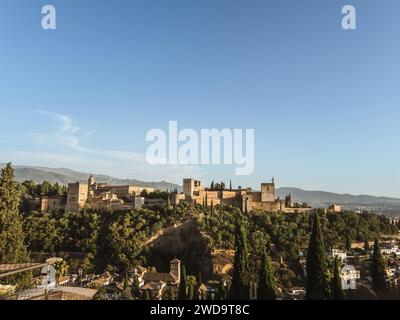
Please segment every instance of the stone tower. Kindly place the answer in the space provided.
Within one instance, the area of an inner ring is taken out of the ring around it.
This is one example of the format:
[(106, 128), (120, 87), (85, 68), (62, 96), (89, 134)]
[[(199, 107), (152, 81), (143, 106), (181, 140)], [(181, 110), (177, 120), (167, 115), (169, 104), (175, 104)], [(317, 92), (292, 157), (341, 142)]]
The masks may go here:
[(264, 202), (274, 202), (276, 198), (275, 195), (275, 182), (273, 177), (271, 183), (262, 183), (261, 188), (261, 201)]
[(171, 274), (176, 278), (179, 283), (180, 281), (181, 273), (180, 275), (181, 269), (181, 261), (175, 258), (175, 259), (170, 262), (170, 274)]
[(77, 182), (75, 183), (68, 183), (67, 197), (66, 210), (68, 211), (72, 211), (76, 212), (83, 208), (85, 205), (88, 198), (88, 185)]
[(88, 198), (93, 197), (94, 193), (95, 186), (96, 182), (94, 177), (92, 173), (88, 179)]
[(95, 179), (93, 175), (94, 174), (91, 174), (88, 180), (88, 185), (91, 186), (95, 184)]

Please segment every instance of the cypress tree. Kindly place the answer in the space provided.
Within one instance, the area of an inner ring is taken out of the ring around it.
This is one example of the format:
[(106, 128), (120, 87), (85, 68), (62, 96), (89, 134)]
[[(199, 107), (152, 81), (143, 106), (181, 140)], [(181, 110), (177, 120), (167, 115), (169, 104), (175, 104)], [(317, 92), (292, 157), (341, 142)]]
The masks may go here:
[(222, 279), (219, 283), (219, 287), (218, 285), (216, 300), (226, 300), (226, 290), (223, 282)]
[(170, 196), (168, 194), (167, 203), (167, 210), (172, 210), (173, 206), (172, 208)]
[(212, 181), (210, 186), (210, 190), (213, 191), (215, 187), (214, 182), (215, 181)]
[(232, 181), (230, 179), (230, 190), (232, 190)]
[(276, 300), (276, 292), (275, 294), (276, 285), (274, 273), (274, 270), (272, 266), (266, 249), (264, 249), (261, 264), (259, 278), (259, 282), (257, 288), (257, 300)]
[(214, 203), (212, 198), (211, 202), (210, 213), (212, 217), (214, 213)]
[(124, 288), (121, 294), (120, 300), (133, 300), (133, 298), (132, 294), (131, 289), (128, 278), (128, 274), (126, 272), (124, 283)]
[(143, 296), (143, 300), (151, 300), (151, 291), (150, 289), (146, 289), (144, 292)]
[(315, 214), (311, 237), (309, 244), (306, 268), (307, 273), (306, 282), (306, 300), (324, 300), (329, 299), (329, 285), (327, 277), (327, 268), (324, 242), (321, 230), (321, 227), (318, 214)]
[(351, 239), (349, 235), (346, 235), (346, 239), (345, 246), (347, 251), (350, 251), (351, 249)]
[(249, 300), (249, 267), (248, 254), (247, 235), (243, 225), (242, 226), (241, 219), (238, 219), (236, 223), (235, 240), (235, 247), (234, 264), (233, 277), (231, 286), (230, 291), (230, 300)]
[(331, 283), (331, 295), (333, 300), (342, 300), (344, 299), (344, 295), (342, 287), (340, 274), (339, 267), (339, 261), (337, 257), (335, 257), (334, 264), (333, 277)]
[(180, 283), (179, 287), (178, 300), (186, 300), (187, 296), (187, 286), (186, 279), (187, 281), (185, 265), (181, 264), (181, 272), (180, 270), (181, 276)]
[(365, 251), (369, 251), (370, 249), (370, 247), (369, 242), (367, 236), (364, 241), (364, 249)]
[(385, 269), (386, 269), (385, 263), (382, 256), (380, 247), (378, 239), (375, 238), (373, 252), (371, 269), (372, 283), (372, 289), (379, 295), (384, 295), (387, 291), (387, 282)]
[(132, 287), (131, 291), (132, 295), (132, 296), (136, 298), (140, 296), (140, 294), (139, 281), (137, 277), (135, 277)]
[(192, 282), (190, 282), (188, 286), (188, 294), (187, 299), (190, 300), (195, 300), (195, 284)]
[(193, 294), (193, 299), (191, 300), (199, 300), (199, 285), (197, 282), (195, 285), (194, 283)]
[[(10, 162), (1, 170), (0, 185), (0, 264), (23, 263), (29, 262), (29, 257), (27, 248), (24, 242), (25, 238), (19, 212), (19, 205), (21, 194), (19, 185), (14, 179), (14, 171)], [(31, 273), (26, 273), (15, 276), (4, 279), (6, 283), (23, 284), (29, 284), (31, 277)]]

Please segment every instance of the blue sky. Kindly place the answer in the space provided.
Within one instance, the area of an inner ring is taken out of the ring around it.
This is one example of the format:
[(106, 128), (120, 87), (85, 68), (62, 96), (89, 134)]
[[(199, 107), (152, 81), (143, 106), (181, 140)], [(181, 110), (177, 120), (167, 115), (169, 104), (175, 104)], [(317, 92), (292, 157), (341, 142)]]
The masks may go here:
[[(400, 45), (398, 39), (400, 32), (400, 3), (396, 0), (350, 0), (346, 1), (294, 0), (150, 0), (134, 1), (65, 0), (59, 1), (9, 0), (1, 2), (0, 19), (0, 162), (12, 161), (16, 164), (62, 167), (133, 178), (179, 182), (183, 176), (199, 177), (209, 183), (211, 179), (228, 181), (231, 176), (235, 185), (258, 187), (260, 183), (274, 176), (278, 185), (346, 193), (400, 196), (399, 142), (400, 130)], [(149, 143), (144, 140), (148, 129), (167, 128), (169, 120), (177, 120), (180, 128), (255, 128), (255, 170), (251, 176), (234, 177), (234, 166), (182, 166), (150, 167), (143, 158)], [(41, 7), (48, 3), (57, 8), (57, 31), (41, 30)], [(341, 7), (350, 3), (357, 8), (357, 30), (345, 31), (341, 28)]]

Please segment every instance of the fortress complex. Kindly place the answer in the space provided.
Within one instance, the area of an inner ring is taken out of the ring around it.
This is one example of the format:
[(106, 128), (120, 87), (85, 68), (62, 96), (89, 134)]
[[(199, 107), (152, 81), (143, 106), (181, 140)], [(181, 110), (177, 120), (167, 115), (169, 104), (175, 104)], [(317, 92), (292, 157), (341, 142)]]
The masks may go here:
[(244, 211), (261, 210), (271, 212), (303, 212), (311, 209), (309, 208), (295, 208), (293, 207), (289, 196), (284, 199), (276, 198), (275, 189), (275, 182), (273, 177), (271, 183), (261, 183), (261, 191), (254, 191), (250, 188), (242, 189), (243, 188), (233, 189), (218, 189), (205, 188), (200, 181), (192, 179), (183, 179), (183, 193), (175, 195), (175, 202), (176, 204), (182, 201), (186, 201), (198, 204), (204, 204), (208, 206), (215, 205), (219, 205), (223, 204), (236, 206), (240, 208)]
[(100, 210), (104, 209), (121, 210), (127, 210), (135, 208), (141, 208), (144, 204), (144, 198), (140, 197), (140, 193), (144, 190), (150, 193), (154, 191), (154, 188), (126, 185), (111, 185), (104, 183), (97, 183), (92, 175), (88, 178), (88, 183), (82, 183), (78, 182), (68, 184), (66, 204), (64, 203), (60, 197), (42, 197), (40, 206), (41, 212), (47, 212), (58, 209), (64, 209), (68, 211), (78, 211), (82, 209), (87, 205), (93, 209)]

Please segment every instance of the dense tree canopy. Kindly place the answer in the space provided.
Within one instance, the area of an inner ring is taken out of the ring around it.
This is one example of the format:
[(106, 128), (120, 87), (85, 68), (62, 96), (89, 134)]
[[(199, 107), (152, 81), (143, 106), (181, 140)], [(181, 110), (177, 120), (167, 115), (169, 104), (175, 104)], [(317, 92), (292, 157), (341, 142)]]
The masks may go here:
[[(11, 164), (7, 164), (7, 166), (1, 170), (0, 185), (0, 263), (23, 263), (29, 261), (28, 251), (24, 241), (25, 239), (19, 212), (19, 205), (21, 193), (20, 186), (14, 179), (14, 172)], [(8, 279), (12, 282), (17, 281), (15, 277)]]

